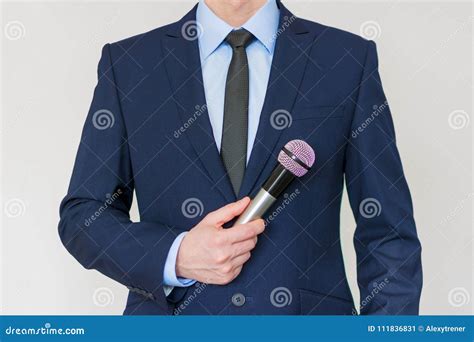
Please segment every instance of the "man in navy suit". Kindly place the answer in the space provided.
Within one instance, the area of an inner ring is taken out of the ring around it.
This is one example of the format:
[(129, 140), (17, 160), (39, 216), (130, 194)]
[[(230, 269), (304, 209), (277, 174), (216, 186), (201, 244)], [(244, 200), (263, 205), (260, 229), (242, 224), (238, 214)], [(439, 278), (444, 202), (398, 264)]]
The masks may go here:
[[(361, 314), (417, 314), (422, 283), (421, 248), (416, 232), (410, 195), (395, 142), (395, 134), (389, 107), (380, 82), (375, 44), (350, 33), (295, 17), (281, 2), (273, 0), (220, 1), (207, 0), (201, 2), (177, 22), (122, 41), (104, 46), (98, 69), (98, 82), (84, 128), (68, 193), (61, 205), (60, 237), (68, 251), (87, 269), (95, 269), (128, 287), (129, 293), (125, 314), (324, 314), (354, 314), (355, 308), (346, 277), (340, 242), (339, 220), (344, 178), (357, 226), (354, 238), (361, 302), (359, 307)], [(264, 218), (246, 224), (232, 226), (233, 219), (243, 211), (277, 163), (276, 156), (287, 141), (301, 138), (316, 150), (316, 163), (307, 175), (293, 182)], [(129, 215), (134, 190), (138, 203), (141, 222), (131, 222)]]

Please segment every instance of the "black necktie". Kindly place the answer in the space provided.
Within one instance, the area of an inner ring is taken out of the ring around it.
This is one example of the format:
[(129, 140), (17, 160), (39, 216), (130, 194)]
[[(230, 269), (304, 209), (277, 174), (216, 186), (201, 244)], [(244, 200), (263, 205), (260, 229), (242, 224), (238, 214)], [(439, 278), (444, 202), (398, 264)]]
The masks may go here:
[(253, 39), (253, 35), (245, 29), (239, 29), (228, 34), (226, 38), (227, 43), (232, 47), (233, 53), (227, 76), (225, 94), (223, 129), (221, 147), (221, 155), (225, 166), (233, 187), (235, 194), (238, 195), (245, 171), (246, 163), (248, 128), (249, 84), (249, 74), (246, 47)]

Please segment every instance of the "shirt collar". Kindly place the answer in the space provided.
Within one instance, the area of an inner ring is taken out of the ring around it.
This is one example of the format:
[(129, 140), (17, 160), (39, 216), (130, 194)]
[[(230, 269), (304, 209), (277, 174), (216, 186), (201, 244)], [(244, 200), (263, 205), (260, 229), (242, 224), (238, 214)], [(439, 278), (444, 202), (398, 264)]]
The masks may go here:
[[(201, 0), (198, 5), (196, 16), (196, 20), (202, 30), (202, 34), (199, 37), (199, 44), (201, 56), (204, 60), (213, 53), (231, 31), (239, 28), (234, 28), (214, 14), (210, 8), (206, 4), (204, 0)], [(266, 4), (255, 13), (242, 27), (253, 34), (267, 50), (272, 55), (275, 45), (275, 38), (279, 23), (279, 10), (275, 0), (268, 0)]]

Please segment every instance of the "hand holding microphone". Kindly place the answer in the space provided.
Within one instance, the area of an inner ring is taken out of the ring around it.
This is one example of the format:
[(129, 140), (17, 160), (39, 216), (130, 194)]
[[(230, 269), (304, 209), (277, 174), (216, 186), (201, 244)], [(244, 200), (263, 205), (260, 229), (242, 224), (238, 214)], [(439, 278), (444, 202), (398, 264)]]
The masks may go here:
[(210, 284), (223, 285), (227, 284), (239, 275), (245, 262), (249, 260), (251, 250), (255, 247), (258, 235), (264, 231), (264, 220), (257, 220), (230, 228), (224, 229), (223, 225), (241, 214), (251, 201), (246, 197), (238, 201), (226, 205), (208, 214), (194, 227), (188, 232), (182, 241), (178, 253), (176, 263), (176, 276), (191, 279)]
[[(211, 284), (224, 285), (229, 283), (239, 275), (243, 266), (249, 259), (257, 241), (257, 236), (263, 232), (265, 228), (264, 221), (261, 219), (265, 213), (296, 177), (301, 177), (306, 174), (313, 164), (315, 159), (314, 151), (307, 143), (301, 140), (292, 140), (285, 145), (278, 155), (278, 164), (253, 200), (246, 197), (210, 213), (199, 223), (186, 234), (179, 249), (176, 262), (176, 272), (177, 276)], [(234, 226), (224, 230), (223, 225), (236, 217), (239, 217)]]
[(250, 204), (237, 220), (235, 224), (244, 224), (256, 219), (261, 218), (276, 200), (285, 190), (295, 177), (301, 177), (306, 174), (313, 165), (315, 160), (315, 153), (311, 146), (301, 140), (292, 140), (283, 147), (278, 156), (278, 164), (275, 168), (272, 173)]

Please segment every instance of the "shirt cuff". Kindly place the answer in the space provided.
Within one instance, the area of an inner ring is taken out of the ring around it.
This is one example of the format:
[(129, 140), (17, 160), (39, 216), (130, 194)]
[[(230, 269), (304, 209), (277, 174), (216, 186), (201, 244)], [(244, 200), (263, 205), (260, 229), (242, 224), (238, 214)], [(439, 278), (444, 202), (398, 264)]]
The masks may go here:
[[(183, 232), (176, 237), (173, 243), (170, 248), (165, 264), (163, 277), (164, 281), (164, 285), (170, 287), (187, 287), (193, 285), (197, 280), (177, 277), (176, 272), (176, 261), (179, 248), (182, 241), (187, 232)], [(165, 293), (167, 292), (165, 289)]]

